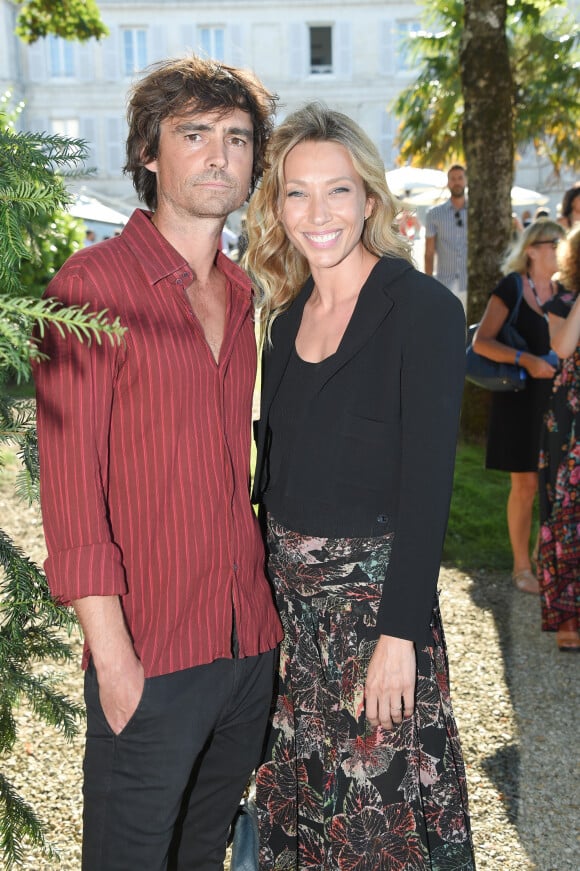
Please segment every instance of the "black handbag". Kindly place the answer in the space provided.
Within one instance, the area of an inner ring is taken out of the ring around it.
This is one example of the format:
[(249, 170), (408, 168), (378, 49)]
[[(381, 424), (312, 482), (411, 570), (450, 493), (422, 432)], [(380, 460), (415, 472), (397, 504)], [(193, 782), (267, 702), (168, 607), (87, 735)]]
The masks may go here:
[(259, 838), (257, 816), (257, 809), (253, 798), (251, 795), (241, 802), (232, 826), (233, 832), (230, 871), (258, 871)]
[[(473, 324), (468, 329), (466, 357), (466, 379), (477, 386), (494, 392), (516, 392), (525, 389), (527, 382), (527, 373), (524, 368), (515, 364), (494, 361), (482, 355), (478, 354), (473, 350), (472, 341), (479, 324)], [(526, 342), (516, 329), (515, 324), (523, 296), (523, 283), (520, 275), (516, 273), (518, 286), (518, 298), (515, 306), (497, 336), (497, 340), (517, 350), (524, 351), (528, 350)]]

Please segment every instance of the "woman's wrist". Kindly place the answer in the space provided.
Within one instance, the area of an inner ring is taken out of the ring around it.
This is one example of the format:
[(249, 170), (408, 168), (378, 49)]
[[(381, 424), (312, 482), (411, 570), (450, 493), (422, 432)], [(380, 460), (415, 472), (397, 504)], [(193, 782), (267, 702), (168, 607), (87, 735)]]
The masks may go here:
[(514, 363), (517, 365), (521, 366), (523, 365), (521, 361), (522, 356), (523, 352), (521, 350), (517, 350)]

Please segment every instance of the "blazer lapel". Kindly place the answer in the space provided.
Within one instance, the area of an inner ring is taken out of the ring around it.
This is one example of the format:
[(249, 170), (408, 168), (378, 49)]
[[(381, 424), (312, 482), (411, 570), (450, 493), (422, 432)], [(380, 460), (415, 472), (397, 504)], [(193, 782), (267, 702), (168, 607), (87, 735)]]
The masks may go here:
[(375, 266), (361, 291), (350, 321), (346, 329), (339, 347), (333, 359), (325, 369), (325, 376), (320, 389), (361, 349), (379, 327), (394, 305), (393, 298), (389, 295), (388, 288), (412, 267), (407, 261), (397, 258), (389, 258), (383, 257)]
[(260, 415), (256, 432), (257, 457), (252, 495), (252, 501), (257, 503), (260, 499), (266, 449), (267, 425), (271, 404), (287, 367), (302, 317), (304, 306), (312, 291), (313, 282), (310, 277), (307, 282), (287, 311), (280, 315), (273, 324), (273, 344), (262, 353), (262, 373), (260, 407)]
[(273, 342), (271, 347), (267, 349), (264, 355), (261, 407), (261, 418), (267, 415), (271, 404), (287, 366), (292, 351), (294, 347), (296, 337), (301, 321), (304, 307), (312, 291), (313, 285), (312, 277), (310, 277), (288, 310), (278, 317), (274, 323), (273, 332)]

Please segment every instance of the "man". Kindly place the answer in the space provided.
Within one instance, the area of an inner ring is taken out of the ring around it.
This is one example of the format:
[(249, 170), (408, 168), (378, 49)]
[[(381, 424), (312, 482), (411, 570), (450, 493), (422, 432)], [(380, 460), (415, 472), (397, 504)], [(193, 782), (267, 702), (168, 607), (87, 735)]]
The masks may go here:
[[(451, 196), (444, 204), (430, 208), (426, 215), (425, 264), (425, 274), (433, 275), (461, 299), (465, 309), (467, 298), (467, 206), (465, 191), (467, 181), (466, 172), (463, 166), (456, 164), (447, 171), (448, 185)], [(436, 271), (433, 270), (436, 255)]]
[(194, 57), (157, 64), (133, 90), (128, 108), (127, 170), (150, 211), (136, 210), (120, 236), (75, 254), (46, 290), (67, 304), (83, 304), (118, 315), (127, 331), (121, 343), (81, 343), (52, 331), (41, 346), (50, 358), (36, 369), (42, 503), (48, 554), (46, 572), (54, 597), (73, 604), (85, 634), (87, 733), (84, 767), (83, 871), (159, 871), (166, 868), (203, 870), (222, 868), (228, 827), (261, 750), (271, 699), (275, 648), (283, 635), (263, 568), (263, 547), (248, 493), (251, 408), (256, 359), (250, 282), (244, 273), (218, 250), (225, 217), (242, 205), (261, 174), (266, 141), (272, 129), (274, 99), (251, 74)]

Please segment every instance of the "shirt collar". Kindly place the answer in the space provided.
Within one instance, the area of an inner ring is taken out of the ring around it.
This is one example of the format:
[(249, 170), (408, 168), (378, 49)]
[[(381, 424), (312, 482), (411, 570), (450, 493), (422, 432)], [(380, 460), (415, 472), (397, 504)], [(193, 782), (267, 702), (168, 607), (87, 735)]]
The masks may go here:
[[(142, 209), (136, 209), (120, 235), (132, 250), (152, 286), (164, 279), (171, 278), (177, 273), (182, 276), (187, 273), (192, 280), (193, 276), (191, 269), (185, 259), (156, 228), (151, 221), (152, 213)], [(216, 265), (231, 283), (233, 287), (249, 298), (251, 294), (251, 283), (249, 277), (241, 268), (221, 252), (217, 252)]]

